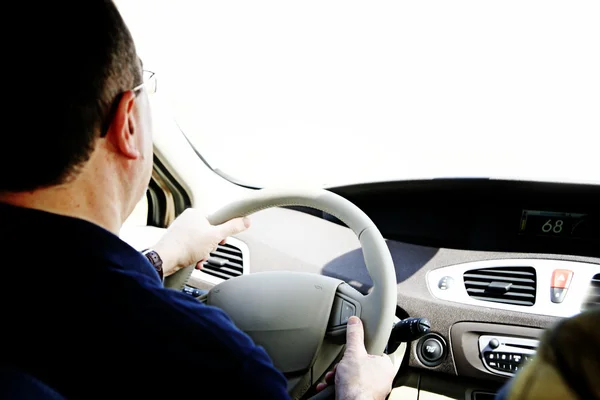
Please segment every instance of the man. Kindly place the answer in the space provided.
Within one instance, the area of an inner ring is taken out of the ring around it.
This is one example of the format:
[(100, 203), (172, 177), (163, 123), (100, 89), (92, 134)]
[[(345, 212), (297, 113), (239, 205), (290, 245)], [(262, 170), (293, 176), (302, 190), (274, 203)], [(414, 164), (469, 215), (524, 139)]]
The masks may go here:
[[(194, 398), (217, 392), (219, 397), (272, 399), (286, 398), (286, 380), (273, 366), (267, 354), (236, 327), (222, 311), (201, 304), (185, 294), (162, 288), (161, 269), (117, 237), (120, 227), (144, 193), (151, 175), (153, 153), (148, 95), (155, 86), (145, 81), (131, 36), (113, 2), (106, 0), (92, 0), (76, 2), (13, 3), (5, 14), (19, 29), (6, 33), (4, 97), (11, 104), (3, 109), (4, 123), (0, 161), (0, 221), (6, 234), (2, 243), (3, 284), (1, 292), (2, 336), (1, 367), (26, 374), (28, 381), (40, 383), (61, 398)], [(153, 247), (153, 256), (162, 259), (162, 274), (169, 275), (181, 267), (201, 261), (223, 239), (250, 226), (246, 219), (235, 219), (220, 226), (211, 226), (197, 210), (189, 209), (174, 222), (163, 239)], [(387, 357), (373, 357), (365, 353), (361, 321), (353, 317), (348, 328), (348, 349), (336, 370), (336, 393), (340, 399), (384, 398), (389, 392), (395, 371)]]

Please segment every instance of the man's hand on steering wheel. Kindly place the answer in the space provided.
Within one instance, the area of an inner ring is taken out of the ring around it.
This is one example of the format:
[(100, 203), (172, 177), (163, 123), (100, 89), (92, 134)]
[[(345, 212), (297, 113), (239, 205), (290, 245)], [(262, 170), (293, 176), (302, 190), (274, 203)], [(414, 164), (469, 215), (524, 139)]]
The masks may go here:
[(211, 225), (204, 214), (199, 210), (192, 208), (188, 208), (170, 225), (166, 233), (153, 248), (160, 255), (163, 262), (164, 277), (168, 276), (187, 266), (195, 264), (197, 269), (201, 268), (202, 263), (208, 259), (210, 253), (216, 249), (219, 243), (223, 243), (226, 238), (246, 230), (250, 225), (250, 220), (246, 218), (236, 218), (219, 225)]
[(325, 377), (326, 383), (321, 383), (316, 387), (317, 391), (321, 391), (335, 381), (336, 399), (342, 400), (376, 399), (374, 400), (385, 399), (392, 389), (393, 380), (398, 370), (387, 355), (376, 356), (367, 354), (364, 343), (364, 332), (362, 323), (358, 317), (353, 316), (348, 320), (346, 347), (342, 360), (334, 367), (333, 371), (328, 372)]

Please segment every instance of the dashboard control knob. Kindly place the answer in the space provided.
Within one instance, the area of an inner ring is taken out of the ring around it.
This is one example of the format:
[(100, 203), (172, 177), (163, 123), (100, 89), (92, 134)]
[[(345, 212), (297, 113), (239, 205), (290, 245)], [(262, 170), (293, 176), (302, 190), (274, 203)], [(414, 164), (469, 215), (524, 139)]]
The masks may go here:
[(416, 348), (416, 353), (417, 357), (421, 363), (428, 367), (435, 367), (441, 364), (445, 357), (447, 352), (445, 339), (440, 335), (436, 333), (429, 333), (418, 341)]
[(498, 339), (493, 338), (495, 339), (491, 339), (488, 344), (492, 349), (495, 349), (499, 347), (500, 343), (498, 340)]
[(441, 357), (443, 353), (443, 346), (437, 338), (429, 338), (423, 342), (421, 354), (423, 358), (429, 362), (434, 362), (438, 361)]
[(453, 285), (454, 281), (452, 277), (448, 276), (443, 276), (438, 283), (438, 288), (441, 290), (445, 290), (450, 289)]

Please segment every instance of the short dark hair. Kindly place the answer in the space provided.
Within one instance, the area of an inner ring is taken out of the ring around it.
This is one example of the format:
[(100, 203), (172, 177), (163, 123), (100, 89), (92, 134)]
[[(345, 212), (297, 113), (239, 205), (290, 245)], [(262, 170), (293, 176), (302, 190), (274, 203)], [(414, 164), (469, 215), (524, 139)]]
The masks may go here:
[(132, 37), (115, 4), (109, 0), (18, 2), (8, 7), (9, 11), (22, 8), (5, 16), (14, 20), (9, 31), (3, 41), (3, 64), (9, 68), (2, 79), (6, 84), (0, 85), (0, 92), (5, 98), (2, 114), (4, 124), (0, 126), (0, 192), (21, 192), (66, 183), (76, 176), (93, 151), (97, 140), (109, 125), (114, 106), (123, 92), (141, 83), (141, 68)]

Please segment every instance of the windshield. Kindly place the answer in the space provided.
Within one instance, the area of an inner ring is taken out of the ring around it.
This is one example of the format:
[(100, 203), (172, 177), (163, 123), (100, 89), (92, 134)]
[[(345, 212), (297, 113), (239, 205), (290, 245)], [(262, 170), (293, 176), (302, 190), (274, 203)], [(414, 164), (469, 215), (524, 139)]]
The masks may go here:
[(121, 0), (117, 2), (133, 34), (145, 65), (151, 65), (159, 74), (160, 88), (184, 133), (210, 165), (243, 182), (258, 186), (275, 185), (287, 182), (327, 186), (376, 181), (448, 177), (486, 177), (560, 181), (600, 182), (597, 141), (600, 125), (600, 2), (528, 1), (429, 1), (425, 2), (367, 1), (145, 1)]

